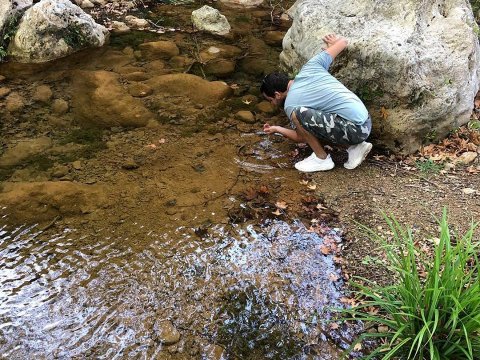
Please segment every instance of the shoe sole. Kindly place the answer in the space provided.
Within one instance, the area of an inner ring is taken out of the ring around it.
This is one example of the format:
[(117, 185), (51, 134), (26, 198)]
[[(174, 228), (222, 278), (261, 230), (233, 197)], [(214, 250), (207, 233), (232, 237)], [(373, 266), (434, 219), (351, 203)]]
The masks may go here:
[(355, 169), (357, 167), (363, 163), (363, 162), (366, 158), (372, 149), (373, 147), (374, 146), (370, 143), (368, 143), (368, 148), (363, 155), (361, 160), (356, 166), (352, 167), (347, 167), (347, 165), (345, 162), (344, 166), (346, 169), (351, 170)]

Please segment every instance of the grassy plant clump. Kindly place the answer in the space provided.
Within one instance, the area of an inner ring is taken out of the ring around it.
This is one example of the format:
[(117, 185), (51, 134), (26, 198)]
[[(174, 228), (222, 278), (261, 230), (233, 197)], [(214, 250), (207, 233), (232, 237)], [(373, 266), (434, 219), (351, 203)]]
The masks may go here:
[(388, 270), (394, 275), (392, 285), (382, 286), (363, 278), (356, 278), (353, 283), (356, 296), (362, 300), (358, 306), (340, 311), (349, 315), (348, 320), (360, 320), (365, 323), (378, 325), (378, 332), (362, 334), (352, 346), (352, 349), (360, 347), (359, 343), (366, 339), (376, 338), (378, 346), (363, 359), (429, 359), (433, 360), (454, 359), (480, 359), (480, 288), (479, 277), (478, 240), (474, 240), (475, 224), (463, 236), (453, 235), (448, 225), (445, 210), (440, 222), (440, 235), (432, 254), (428, 255), (417, 247), (411, 230), (403, 227), (393, 218), (386, 218), (391, 231), (394, 235), (392, 240), (388, 241), (369, 230), (372, 238), (379, 242), (386, 256)]
[(425, 175), (434, 174), (438, 174), (444, 167), (443, 163), (438, 163), (430, 159), (426, 159), (428, 160), (419, 160), (415, 161), (415, 166), (421, 173)]
[(17, 29), (20, 17), (19, 13), (15, 15), (12, 15), (8, 17), (2, 29), (0, 29), (0, 62), (3, 62), (7, 56), (7, 52), (8, 46), (11, 40), (14, 36)]

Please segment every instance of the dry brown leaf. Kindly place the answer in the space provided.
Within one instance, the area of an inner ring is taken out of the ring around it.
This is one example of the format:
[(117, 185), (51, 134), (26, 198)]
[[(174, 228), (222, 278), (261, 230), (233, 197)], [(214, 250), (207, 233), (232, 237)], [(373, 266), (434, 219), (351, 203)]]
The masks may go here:
[(335, 330), (339, 328), (340, 327), (338, 323), (330, 323), (329, 327), (330, 327), (331, 330)]
[(275, 215), (277, 216), (280, 216), (282, 214), (278, 208), (276, 210), (271, 213)]
[(278, 209), (283, 209), (281, 210), (287, 209), (288, 206), (286, 202), (282, 201), (277, 201), (275, 205)]
[(385, 107), (382, 106), (380, 110), (381, 116), (383, 120), (387, 120), (389, 114), (385, 108)]
[(334, 273), (330, 273), (329, 276), (329, 280), (333, 282), (335, 282), (339, 280), (339, 276), (338, 275)]
[(311, 184), (313, 185), (309, 185), (306, 187), (310, 190), (315, 190), (316, 188), (316, 184)]
[(308, 185), (308, 181), (306, 180), (301, 180), (298, 182), (302, 185)]
[(267, 186), (266, 185), (262, 185), (261, 187), (260, 185), (259, 192), (259, 193), (264, 194), (269, 194), (269, 190)]
[(354, 347), (353, 350), (356, 351), (360, 351), (362, 349), (362, 345), (361, 343), (357, 343)]
[(329, 255), (331, 253), (331, 249), (328, 247), (324, 245), (321, 245), (320, 247), (320, 251), (325, 255)]

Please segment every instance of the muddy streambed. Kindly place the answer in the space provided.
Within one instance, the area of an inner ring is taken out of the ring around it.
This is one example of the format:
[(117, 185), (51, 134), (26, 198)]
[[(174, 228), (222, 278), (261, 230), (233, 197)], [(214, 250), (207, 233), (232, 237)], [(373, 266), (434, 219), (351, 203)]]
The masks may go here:
[[(341, 232), (331, 224), (336, 214), (325, 208), (315, 182), (291, 169), (306, 150), (298, 149), (277, 136), (267, 136), (259, 130), (264, 122), (286, 122), (286, 117), (259, 97), (258, 86), (263, 74), (277, 68), (282, 36), (288, 26), (280, 20), (282, 7), (244, 10), (221, 9), (232, 25), (232, 35), (224, 39), (193, 32), (189, 23), (190, 14), (199, 4), (161, 5), (140, 12), (158, 24), (175, 30), (162, 33), (138, 32), (112, 37), (110, 44), (102, 49), (88, 51), (45, 65), (25, 65), (8, 63), (0, 65), (2, 96), (0, 100), (1, 127), (0, 188), (0, 356), (7, 359), (46, 358), (259, 359), (337, 359), (339, 350), (349, 343), (353, 330), (329, 324), (329, 307), (342, 306), (342, 276), (334, 259), (341, 247)], [(162, 49), (151, 50), (142, 43), (162, 41)], [(177, 50), (165, 56), (174, 43)]]

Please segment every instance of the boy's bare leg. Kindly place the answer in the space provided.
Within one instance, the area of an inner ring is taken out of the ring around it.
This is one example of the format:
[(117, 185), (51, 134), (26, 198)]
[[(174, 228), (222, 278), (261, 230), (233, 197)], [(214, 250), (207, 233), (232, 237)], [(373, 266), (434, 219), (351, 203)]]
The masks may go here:
[(301, 125), (296, 117), (295, 113), (293, 111), (292, 116), (292, 120), (296, 127), (296, 130), (299, 135), (311, 148), (318, 158), (324, 159), (328, 156), (319, 140), (313, 135), (304, 129)]

